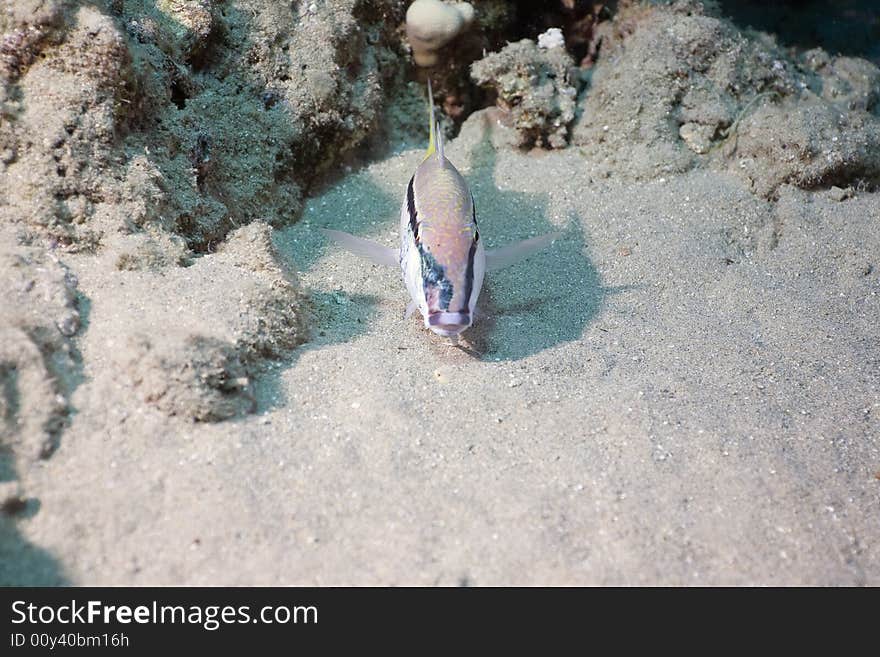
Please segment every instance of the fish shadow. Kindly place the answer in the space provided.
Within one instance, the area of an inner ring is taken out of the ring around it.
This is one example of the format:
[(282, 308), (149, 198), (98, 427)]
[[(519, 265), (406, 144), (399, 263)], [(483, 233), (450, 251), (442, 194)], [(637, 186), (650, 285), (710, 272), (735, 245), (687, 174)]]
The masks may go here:
[[(463, 335), (467, 352), (483, 360), (496, 361), (516, 361), (561, 344), (579, 339), (587, 326), (597, 315), (610, 289), (603, 286), (598, 272), (590, 259), (580, 216), (570, 210), (561, 235), (551, 246), (512, 266), (495, 272), (488, 272), (478, 304), (478, 314), (474, 326)], [(496, 186), (494, 177), (498, 154), (487, 129), (471, 156), (471, 171), (467, 178), (476, 202), (480, 234), (485, 238), (488, 250), (535, 236), (561, 230), (549, 220), (547, 195), (519, 191), (501, 190)]]

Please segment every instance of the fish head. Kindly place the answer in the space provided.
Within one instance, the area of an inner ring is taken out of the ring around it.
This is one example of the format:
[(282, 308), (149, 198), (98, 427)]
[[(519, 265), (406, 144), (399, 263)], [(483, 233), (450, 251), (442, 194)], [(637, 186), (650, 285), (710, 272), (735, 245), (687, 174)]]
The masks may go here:
[(471, 326), (472, 320), (472, 316), (470, 312), (450, 312), (437, 311), (429, 312), (425, 318), (425, 326), (434, 333), (443, 337), (452, 337), (458, 335)]

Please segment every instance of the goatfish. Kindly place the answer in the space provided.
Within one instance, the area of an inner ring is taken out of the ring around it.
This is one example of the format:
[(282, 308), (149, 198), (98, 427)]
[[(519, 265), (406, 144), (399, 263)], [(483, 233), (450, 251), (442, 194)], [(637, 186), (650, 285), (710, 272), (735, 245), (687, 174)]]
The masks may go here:
[(400, 248), (394, 249), (338, 230), (322, 229), (323, 233), (353, 254), (380, 265), (399, 267), (411, 299), (403, 317), (407, 320), (417, 308), (421, 312), (425, 328), (456, 343), (459, 335), (473, 324), (477, 303), (486, 273), (511, 265), (548, 246), (560, 233), (553, 233), (522, 241), (499, 249), (486, 250), (478, 229), (474, 199), (464, 178), (445, 155), (442, 133), (436, 119), (430, 79), (428, 85), (429, 113), (429, 143), (426, 155), (408, 183), (400, 214)]

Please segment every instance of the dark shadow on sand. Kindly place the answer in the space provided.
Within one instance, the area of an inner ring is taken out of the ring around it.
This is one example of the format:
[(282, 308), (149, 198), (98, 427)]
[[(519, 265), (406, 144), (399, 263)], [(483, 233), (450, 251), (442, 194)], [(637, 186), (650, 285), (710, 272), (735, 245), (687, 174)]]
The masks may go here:
[(17, 586), (63, 586), (70, 585), (59, 561), (47, 551), (27, 541), (20, 533), (14, 519), (0, 515), (0, 587)]
[[(560, 230), (563, 234), (547, 249), (503, 270), (487, 273), (478, 305), (479, 315), (473, 327), (463, 335), (465, 346), (484, 360), (518, 360), (563, 343), (579, 339), (588, 323), (596, 316), (608, 292), (589, 258), (580, 218), (572, 212), (563, 228), (551, 224), (547, 214), (548, 203), (543, 194), (499, 190), (494, 183), (497, 154), (488, 131), (472, 154), (471, 173), (466, 177), (475, 198), (479, 228), (488, 249), (497, 248), (524, 239)], [(540, 159), (534, 165), (540, 168)]]
[[(27, 491), (0, 497), (0, 586), (62, 586), (70, 584), (60, 561), (48, 551), (33, 544), (22, 535), (18, 524), (32, 518), (41, 510), (41, 500), (26, 495)], [(59, 397), (65, 400), (65, 410), (45, 424), (46, 433), (40, 457), (47, 460), (61, 446), (64, 434), (77, 410), (70, 402), (74, 392), (85, 380), (83, 357), (73, 340), (67, 342), (68, 350), (66, 356), (60, 353), (43, 354), (45, 367), (54, 380)], [(17, 427), (20, 408), (19, 380), (15, 363), (0, 363), (0, 394), (5, 400), (5, 413), (0, 418), (0, 482), (14, 482), (19, 478), (15, 452), (5, 440), (4, 427)], [(87, 330), (90, 322), (91, 301), (81, 293), (77, 293), (76, 305), (80, 316), (79, 336)]]
[[(6, 499), (0, 499), (0, 587), (17, 586), (61, 586), (70, 584), (59, 561), (50, 552), (31, 543), (20, 532), (18, 523), (27, 521), (39, 512), (40, 500), (33, 498), (10, 497)], [(0, 445), (0, 482), (17, 480), (14, 454), (7, 447)]]

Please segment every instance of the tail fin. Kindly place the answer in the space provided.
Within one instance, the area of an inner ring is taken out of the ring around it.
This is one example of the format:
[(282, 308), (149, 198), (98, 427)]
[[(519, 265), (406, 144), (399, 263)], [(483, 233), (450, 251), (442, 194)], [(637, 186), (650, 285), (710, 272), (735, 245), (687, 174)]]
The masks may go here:
[(439, 140), (439, 129), (435, 119), (435, 112), (431, 81), (429, 77), (427, 82), (428, 90), (429, 116), (429, 144), (426, 155), (426, 159), (438, 151), (438, 143), (439, 145), (439, 152), (442, 156), (443, 149), (442, 140)]

